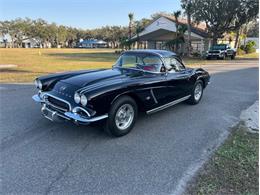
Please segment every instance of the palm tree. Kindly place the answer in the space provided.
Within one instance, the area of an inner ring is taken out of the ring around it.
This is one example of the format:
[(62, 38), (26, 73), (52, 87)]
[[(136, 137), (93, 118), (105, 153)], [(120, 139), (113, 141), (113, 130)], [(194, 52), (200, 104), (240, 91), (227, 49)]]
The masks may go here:
[(187, 49), (187, 54), (190, 58), (191, 52), (191, 18), (192, 10), (191, 1), (189, 0), (182, 0), (182, 7), (185, 11), (185, 13), (187, 17), (187, 26), (188, 34)]
[(129, 40), (132, 36), (132, 27), (134, 15), (133, 13), (129, 13), (128, 16), (129, 20), (129, 24), (128, 28), (129, 28), (128, 36)]
[[(179, 22), (179, 18), (181, 14), (181, 11), (177, 11), (173, 13), (175, 20), (176, 31), (176, 35), (175, 39), (177, 39), (179, 35), (178, 34)], [(176, 46), (175, 50), (177, 53), (178, 49), (178, 42), (177, 40), (175, 47)]]
[(140, 37), (139, 36), (140, 32), (144, 31), (143, 30), (143, 27), (141, 25), (139, 21), (137, 21), (136, 24), (136, 30), (135, 28), (136, 34), (137, 46), (138, 50), (140, 46)]
[[(182, 24), (179, 24), (178, 27), (178, 31), (177, 29), (176, 33), (178, 36), (171, 40), (166, 42), (165, 45), (165, 46), (169, 47), (169, 48), (174, 50), (174, 47), (177, 47), (177, 49), (179, 44), (184, 44), (185, 42), (184, 35), (187, 30), (187, 26)], [(183, 47), (181, 49), (182, 51), (180, 52), (183, 52)], [(175, 50), (176, 53), (179, 51)]]

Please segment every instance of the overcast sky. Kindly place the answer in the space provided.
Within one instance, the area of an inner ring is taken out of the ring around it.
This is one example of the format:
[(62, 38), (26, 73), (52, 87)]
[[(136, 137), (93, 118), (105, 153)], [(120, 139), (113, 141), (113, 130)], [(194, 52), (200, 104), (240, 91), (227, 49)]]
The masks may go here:
[(83, 29), (100, 27), (107, 25), (128, 25), (128, 13), (133, 12), (135, 16), (135, 19), (140, 19), (144, 17), (148, 17), (153, 13), (161, 11), (172, 12), (181, 9), (180, 4), (180, 0), (0, 0), (0, 20), (7, 20), (14, 19), (19, 17), (23, 18), (28, 17), (33, 19), (40, 18), (47, 20), (48, 22), (52, 22), (69, 26), (83, 28)]

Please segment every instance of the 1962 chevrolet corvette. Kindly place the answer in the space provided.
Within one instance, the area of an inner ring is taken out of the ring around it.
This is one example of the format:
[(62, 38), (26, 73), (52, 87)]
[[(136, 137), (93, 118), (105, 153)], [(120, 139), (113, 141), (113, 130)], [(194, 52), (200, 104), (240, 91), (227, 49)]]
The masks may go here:
[(207, 71), (200, 68), (198, 69), (186, 68), (181, 60), (175, 53), (164, 50), (132, 50), (122, 53), (112, 69), (87, 70), (54, 74), (40, 77), (35, 80), (36, 86), (39, 90), (38, 94), (34, 95), (33, 99), (42, 105), (41, 111), (44, 116), (52, 121), (57, 120), (69, 120), (79, 124), (87, 124), (101, 120), (104, 121), (105, 130), (110, 134), (114, 136), (122, 136), (130, 132), (134, 125), (139, 111), (145, 112), (148, 114), (156, 112), (186, 100), (191, 104), (198, 104), (202, 97), (203, 91), (210, 81), (210, 77)]

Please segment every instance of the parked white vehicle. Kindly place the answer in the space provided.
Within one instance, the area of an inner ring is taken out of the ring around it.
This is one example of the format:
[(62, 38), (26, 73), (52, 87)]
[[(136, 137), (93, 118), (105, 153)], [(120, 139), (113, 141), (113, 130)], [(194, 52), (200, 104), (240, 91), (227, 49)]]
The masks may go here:
[(235, 59), (236, 53), (236, 49), (231, 48), (230, 45), (226, 44), (216, 44), (218, 45), (213, 45), (206, 53), (206, 58), (209, 59), (215, 58), (220, 59), (224, 59), (228, 57), (232, 58), (230, 59)]

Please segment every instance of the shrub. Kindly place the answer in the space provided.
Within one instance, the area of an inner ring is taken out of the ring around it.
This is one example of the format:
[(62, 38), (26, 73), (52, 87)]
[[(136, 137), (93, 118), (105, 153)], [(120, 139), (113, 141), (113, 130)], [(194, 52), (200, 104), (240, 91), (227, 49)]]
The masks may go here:
[(237, 55), (244, 55), (245, 53), (245, 52), (241, 47), (237, 49)]
[(245, 51), (245, 47), (246, 46), (242, 45), (240, 47), (241, 50)]
[(201, 53), (197, 51), (195, 53), (194, 51), (191, 55), (194, 57), (201, 57)]
[(256, 43), (253, 41), (248, 41), (245, 46), (245, 52), (248, 53), (252, 53), (256, 52), (255, 45), (256, 47)]

